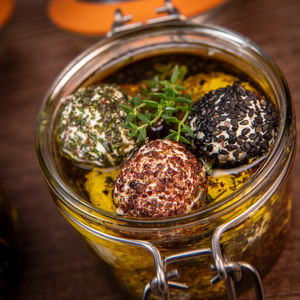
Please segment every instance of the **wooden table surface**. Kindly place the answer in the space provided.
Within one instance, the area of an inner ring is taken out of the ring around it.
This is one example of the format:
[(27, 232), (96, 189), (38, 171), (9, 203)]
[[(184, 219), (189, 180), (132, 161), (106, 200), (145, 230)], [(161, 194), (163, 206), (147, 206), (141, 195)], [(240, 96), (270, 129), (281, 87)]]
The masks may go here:
[[(14, 13), (1, 45), (0, 62), (0, 182), (9, 201), (14, 204), (18, 212), (21, 231), (22, 250), (22, 259), (20, 265), (20, 279), (14, 290), (14, 299), (48, 300), (71, 299), (86, 299), (121, 300), (125, 298), (105, 270), (97, 265), (79, 236), (63, 218), (59, 213), (49, 195), (41, 176), (35, 152), (34, 135), (37, 114), (43, 97), (52, 81), (61, 69), (81, 51), (78, 43), (68, 34), (53, 25), (49, 20), (46, 13), (47, 0), (17, 0)], [(281, 68), (287, 79), (294, 99), (296, 114), (300, 115), (300, 0), (237, 0), (211, 15), (213, 22), (224, 25), (247, 36), (265, 49)], [(298, 184), (300, 173), (300, 155), (297, 156), (293, 172), (295, 192), (291, 232), (284, 252), (272, 271), (263, 280), (267, 299), (282, 299), (295, 300), (300, 298), (300, 184)]]

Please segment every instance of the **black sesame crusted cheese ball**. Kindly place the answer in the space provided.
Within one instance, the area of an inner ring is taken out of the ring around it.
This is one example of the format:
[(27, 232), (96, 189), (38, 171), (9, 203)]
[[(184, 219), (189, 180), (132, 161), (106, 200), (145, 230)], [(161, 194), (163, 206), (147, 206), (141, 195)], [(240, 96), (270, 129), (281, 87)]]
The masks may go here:
[(258, 157), (264, 154), (269, 150), (275, 135), (278, 122), (278, 115), (272, 103), (248, 90), (243, 87), (238, 83), (234, 83), (233, 85), (211, 91), (204, 96), (193, 105), (194, 109), (190, 115), (188, 121), (190, 126), (194, 132), (195, 138), (192, 142), (192, 147), (202, 154), (213, 160), (215, 166), (222, 165), (226, 165), (233, 166), (242, 163), (248, 163), (249, 159)]
[(126, 113), (119, 107), (119, 103), (128, 104), (127, 96), (121, 89), (114, 85), (106, 84), (101, 85), (81, 88), (71, 95), (65, 98), (59, 117), (57, 131), (57, 137), (58, 145), (62, 154), (68, 158), (78, 163), (83, 163), (91, 165), (96, 165), (100, 167), (109, 167), (121, 164), (124, 160), (135, 147), (135, 140), (128, 137), (126, 129), (119, 125), (124, 122), (126, 118)]
[(114, 200), (117, 207), (117, 213), (127, 215), (139, 217), (163, 217), (179, 215), (200, 207), (206, 190), (206, 177), (202, 165), (191, 152), (181, 145), (170, 140), (152, 140), (144, 145), (135, 153), (131, 159), (127, 161), (121, 169), (114, 186), (113, 193)]

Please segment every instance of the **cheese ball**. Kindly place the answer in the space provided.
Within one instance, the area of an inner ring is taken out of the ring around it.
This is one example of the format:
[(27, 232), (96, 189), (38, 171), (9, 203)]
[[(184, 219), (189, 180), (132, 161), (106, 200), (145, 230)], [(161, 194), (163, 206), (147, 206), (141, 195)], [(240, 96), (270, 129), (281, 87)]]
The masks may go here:
[(89, 165), (95, 165), (99, 167), (110, 167), (120, 165), (127, 157), (135, 147), (135, 140), (128, 137), (126, 129), (119, 125), (126, 120), (126, 113), (119, 107), (119, 103), (128, 104), (127, 96), (121, 89), (114, 85), (102, 84), (101, 85), (81, 88), (73, 94), (65, 98), (59, 117), (57, 131), (57, 140), (61, 154), (78, 163), (83, 163)]
[(206, 176), (202, 165), (190, 151), (180, 144), (170, 140), (152, 140), (140, 148), (122, 167), (114, 185), (113, 194), (114, 199), (117, 209), (117, 213), (137, 217), (166, 217), (180, 215), (191, 211), (200, 207), (206, 194)]
[(189, 124), (196, 137), (192, 141), (192, 145), (196, 152), (203, 154), (212, 159), (215, 165), (228, 165), (232, 166), (249, 162), (250, 159), (260, 157), (268, 152), (274, 140), (278, 123), (278, 115), (273, 104), (262, 97), (257, 95), (246, 89), (238, 83), (235, 83), (226, 87), (211, 91), (205, 95), (193, 105), (193, 110), (188, 119)]

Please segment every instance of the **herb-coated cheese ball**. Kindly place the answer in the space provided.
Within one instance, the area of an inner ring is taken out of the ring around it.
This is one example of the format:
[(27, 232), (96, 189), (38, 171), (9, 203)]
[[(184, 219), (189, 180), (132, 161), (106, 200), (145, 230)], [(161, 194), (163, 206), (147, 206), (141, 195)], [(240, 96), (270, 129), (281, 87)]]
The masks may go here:
[(135, 140), (128, 137), (126, 129), (119, 125), (126, 120), (126, 113), (120, 108), (119, 104), (123, 103), (127, 104), (127, 97), (125, 93), (115, 85), (101, 84), (102, 85), (81, 88), (73, 94), (65, 98), (61, 111), (57, 131), (57, 139), (61, 152), (66, 156), (76, 162), (103, 167), (109, 167), (121, 164), (135, 146)]
[(193, 154), (180, 144), (170, 140), (152, 140), (144, 145), (135, 153), (131, 159), (127, 161), (121, 169), (114, 186), (113, 193), (114, 201), (117, 207), (117, 213), (131, 216), (142, 217), (165, 217), (179, 215), (188, 212), (201, 206), (206, 188), (206, 176), (203, 169), (203, 165), (199, 162)]

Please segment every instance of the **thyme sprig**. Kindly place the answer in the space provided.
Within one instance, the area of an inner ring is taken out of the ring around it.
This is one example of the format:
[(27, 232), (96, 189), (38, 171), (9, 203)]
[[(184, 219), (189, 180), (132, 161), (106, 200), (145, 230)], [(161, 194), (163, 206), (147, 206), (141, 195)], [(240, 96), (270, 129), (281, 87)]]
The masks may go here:
[(194, 137), (194, 134), (192, 130), (185, 122), (192, 108), (192, 101), (191, 94), (187, 97), (182, 96), (182, 92), (185, 88), (181, 84), (182, 81), (186, 72), (186, 67), (179, 68), (177, 64), (173, 70), (169, 80), (161, 80), (159, 75), (155, 76), (151, 82), (147, 86), (142, 89), (143, 99), (141, 94), (139, 94), (134, 98), (130, 99), (131, 106), (120, 104), (120, 106), (127, 114), (126, 121), (120, 125), (129, 130), (128, 135), (130, 137), (137, 137), (137, 143), (141, 142), (147, 138), (147, 127), (156, 127), (163, 121), (169, 126), (175, 128), (170, 130), (170, 134), (166, 136), (167, 139), (171, 139), (178, 142), (190, 143), (186, 136)]

